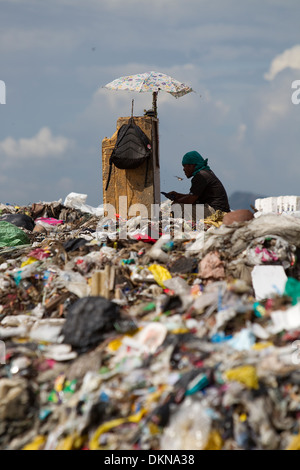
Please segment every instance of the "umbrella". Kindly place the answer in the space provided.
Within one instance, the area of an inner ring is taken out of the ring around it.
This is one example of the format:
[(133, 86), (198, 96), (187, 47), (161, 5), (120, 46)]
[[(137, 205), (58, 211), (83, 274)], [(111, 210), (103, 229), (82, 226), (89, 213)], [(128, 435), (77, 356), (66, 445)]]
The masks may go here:
[(153, 98), (153, 110), (156, 117), (157, 115), (157, 95), (159, 91), (164, 91), (177, 98), (194, 91), (192, 88), (163, 73), (152, 71), (145, 73), (120, 77), (105, 85), (104, 88), (112, 90), (122, 90), (142, 92), (152, 92)]

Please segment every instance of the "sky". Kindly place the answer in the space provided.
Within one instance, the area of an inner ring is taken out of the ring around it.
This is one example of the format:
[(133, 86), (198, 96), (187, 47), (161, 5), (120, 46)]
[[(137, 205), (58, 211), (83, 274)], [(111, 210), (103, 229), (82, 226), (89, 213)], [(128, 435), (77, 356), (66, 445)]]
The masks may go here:
[[(119, 77), (153, 70), (167, 74), (193, 88), (194, 92), (176, 99), (168, 93), (159, 92), (158, 99), (160, 170), (161, 191), (189, 192), (190, 182), (183, 174), (181, 162), (184, 153), (197, 149), (223, 183), (229, 196), (238, 190), (270, 196), (300, 195), (300, 0), (99, 0), (0, 0), (0, 203), (25, 205), (40, 202), (63, 201), (72, 192), (86, 195), (86, 203), (96, 208), (103, 203), (102, 169), (102, 140), (115, 134), (118, 117), (130, 116), (132, 100), (134, 100), (134, 116), (140, 116), (152, 106), (152, 94), (106, 90), (104, 85)], [(184, 177), (181, 182), (175, 176)]]

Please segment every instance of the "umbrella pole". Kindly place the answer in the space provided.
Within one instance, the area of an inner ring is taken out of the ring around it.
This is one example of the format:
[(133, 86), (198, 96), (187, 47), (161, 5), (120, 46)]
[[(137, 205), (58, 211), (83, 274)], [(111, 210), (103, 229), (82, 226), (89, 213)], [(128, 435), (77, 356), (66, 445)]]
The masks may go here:
[(153, 95), (152, 108), (154, 112), (155, 117), (157, 117), (157, 96), (158, 92), (153, 92)]

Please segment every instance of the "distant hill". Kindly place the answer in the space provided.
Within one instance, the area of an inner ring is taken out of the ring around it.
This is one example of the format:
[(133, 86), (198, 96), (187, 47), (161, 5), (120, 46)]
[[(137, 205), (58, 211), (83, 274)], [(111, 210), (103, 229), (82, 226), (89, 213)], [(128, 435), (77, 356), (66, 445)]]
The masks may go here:
[(250, 205), (255, 205), (255, 200), (260, 198), (264, 198), (268, 196), (260, 194), (248, 192), (236, 191), (229, 196), (229, 202), (231, 210), (246, 209), (251, 209)]

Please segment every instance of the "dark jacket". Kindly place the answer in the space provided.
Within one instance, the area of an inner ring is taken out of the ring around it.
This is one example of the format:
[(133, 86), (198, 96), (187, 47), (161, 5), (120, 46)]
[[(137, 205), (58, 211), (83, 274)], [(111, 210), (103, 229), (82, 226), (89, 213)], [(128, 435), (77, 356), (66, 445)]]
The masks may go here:
[(216, 210), (220, 210), (224, 212), (229, 212), (230, 208), (227, 194), (225, 188), (221, 182), (214, 173), (213, 171), (209, 170), (201, 170), (192, 178), (191, 183), (190, 194), (199, 196), (196, 202), (198, 204), (209, 204), (212, 208)]

